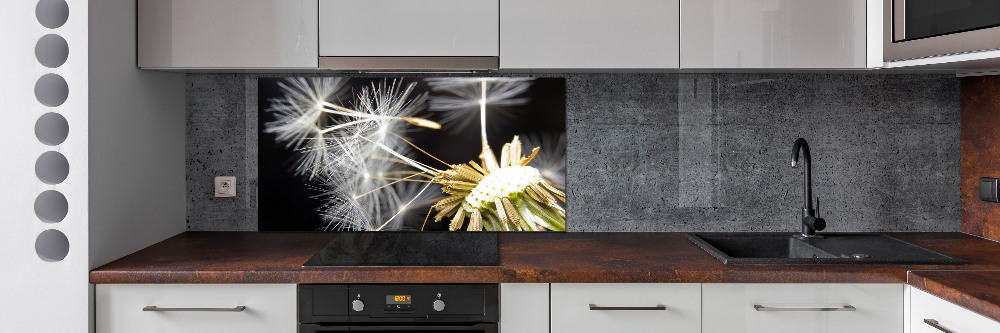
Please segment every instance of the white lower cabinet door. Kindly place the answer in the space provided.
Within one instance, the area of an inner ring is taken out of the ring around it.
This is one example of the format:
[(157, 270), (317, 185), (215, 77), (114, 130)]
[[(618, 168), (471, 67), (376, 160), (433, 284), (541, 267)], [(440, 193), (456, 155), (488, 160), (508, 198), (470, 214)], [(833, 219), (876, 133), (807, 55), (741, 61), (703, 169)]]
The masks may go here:
[(910, 333), (965, 333), (1000, 332), (1000, 323), (957, 305), (915, 288), (910, 288), (910, 296)]
[(838, 333), (842, 332), (861, 333), (903, 333), (904, 285), (900, 284), (703, 284), (703, 333)]
[(500, 288), (500, 333), (549, 333), (549, 283), (501, 283)]
[(551, 284), (551, 333), (584, 333), (588, 332), (601, 333), (642, 333), (651, 332), (696, 333), (701, 331), (700, 318), (701, 307), (700, 302), (701, 284), (637, 284)]
[(129, 333), (140, 332), (159, 333), (246, 332), (297, 333), (297, 315), (296, 284), (97, 284), (96, 289), (96, 332), (101, 333)]

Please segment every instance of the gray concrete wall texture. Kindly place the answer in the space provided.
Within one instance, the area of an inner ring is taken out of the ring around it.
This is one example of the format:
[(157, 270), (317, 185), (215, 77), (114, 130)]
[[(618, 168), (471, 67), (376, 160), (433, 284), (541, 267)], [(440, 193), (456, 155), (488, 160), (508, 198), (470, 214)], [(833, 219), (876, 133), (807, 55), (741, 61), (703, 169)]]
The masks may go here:
[[(803, 202), (801, 169), (790, 168), (792, 142), (800, 136), (810, 141), (813, 161), (813, 194), (821, 199), (821, 214), (828, 222), (828, 231), (958, 231), (960, 227), (959, 169), (960, 158), (959, 119), (959, 80), (947, 75), (840, 73), (776, 74), (547, 74), (538, 76), (567, 78), (567, 145), (568, 231), (797, 231)], [(256, 230), (257, 77), (253, 74), (190, 74), (187, 79), (187, 213), (189, 230)], [(213, 198), (212, 179), (220, 175), (237, 175), (238, 198)]]

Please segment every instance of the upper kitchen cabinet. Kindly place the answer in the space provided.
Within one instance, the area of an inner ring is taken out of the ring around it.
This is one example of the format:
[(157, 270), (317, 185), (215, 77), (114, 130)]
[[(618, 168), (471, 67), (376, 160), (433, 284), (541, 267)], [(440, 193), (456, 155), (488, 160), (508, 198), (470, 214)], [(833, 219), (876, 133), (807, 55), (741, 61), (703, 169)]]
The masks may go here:
[(499, 66), (500, 46), (500, 0), (319, 0), (319, 67), (326, 69), (412, 69), (416, 70), (453, 69), (495, 69)]
[(881, 2), (868, 0), (682, 0), (681, 5), (680, 43), (681, 68), (858, 68), (881, 67)]
[(503, 0), (500, 5), (501, 22), (500, 31), (500, 67), (504, 69), (645, 69), (678, 68), (679, 62), (679, 0)]
[(138, 64), (139, 68), (194, 69), (224, 69), (229, 68), (252, 69), (278, 69), (317, 68), (317, 22), (318, 12), (316, 0), (211, 0), (138, 0)]

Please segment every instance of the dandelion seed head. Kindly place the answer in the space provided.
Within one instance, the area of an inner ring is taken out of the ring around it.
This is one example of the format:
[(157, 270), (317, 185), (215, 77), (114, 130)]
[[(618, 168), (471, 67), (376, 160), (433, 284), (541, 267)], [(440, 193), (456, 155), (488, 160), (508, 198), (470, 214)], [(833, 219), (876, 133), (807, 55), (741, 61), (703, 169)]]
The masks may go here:
[(465, 199), (468, 204), (472, 207), (478, 209), (485, 207), (494, 202), (494, 198), (501, 198), (508, 197), (514, 193), (522, 192), (530, 185), (539, 183), (543, 180), (538, 170), (534, 168), (525, 166), (507, 166), (499, 169), (491, 173), (481, 180), (477, 185)]

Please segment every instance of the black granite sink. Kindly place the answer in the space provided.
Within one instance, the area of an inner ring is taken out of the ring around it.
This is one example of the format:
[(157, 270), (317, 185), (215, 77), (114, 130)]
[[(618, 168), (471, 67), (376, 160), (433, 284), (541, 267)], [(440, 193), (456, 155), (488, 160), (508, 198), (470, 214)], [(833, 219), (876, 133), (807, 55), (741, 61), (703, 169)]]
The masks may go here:
[(926, 265), (958, 265), (967, 264), (964, 260), (943, 254), (889, 236), (878, 234), (826, 234), (819, 238), (802, 239), (791, 233), (687, 233), (687, 238), (725, 264), (903, 264)]

